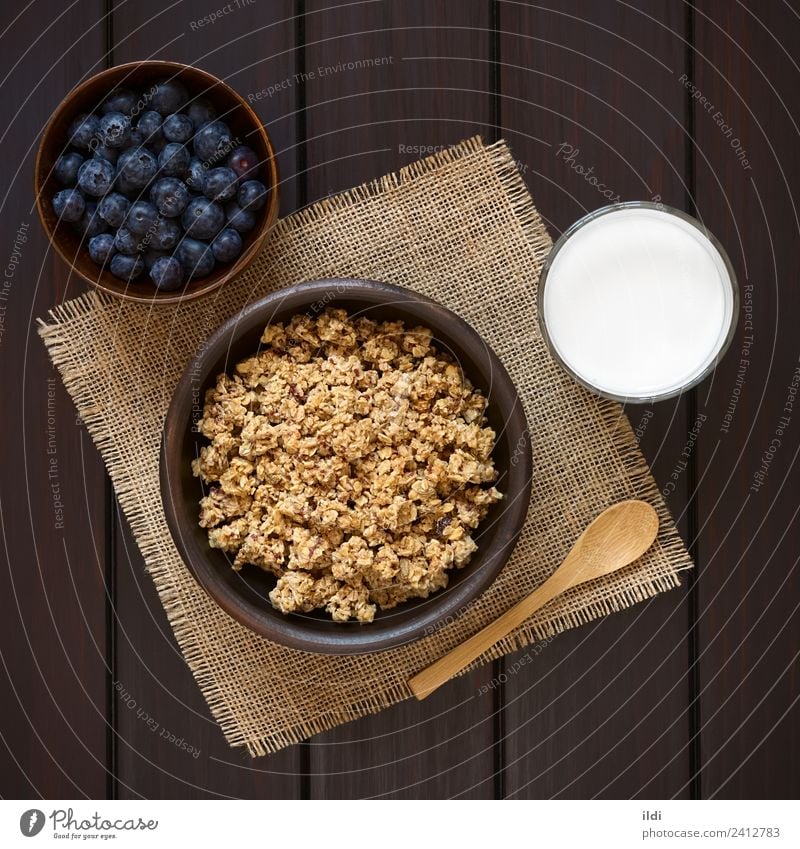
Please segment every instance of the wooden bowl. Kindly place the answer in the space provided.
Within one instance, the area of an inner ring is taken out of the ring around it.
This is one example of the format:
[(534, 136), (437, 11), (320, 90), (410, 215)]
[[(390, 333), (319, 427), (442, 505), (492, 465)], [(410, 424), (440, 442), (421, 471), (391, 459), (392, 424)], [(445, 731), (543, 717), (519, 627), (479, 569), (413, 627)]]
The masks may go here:
[[(201, 296), (215, 289), (244, 270), (255, 257), (277, 217), (279, 204), (277, 163), (269, 137), (259, 118), (242, 97), (218, 78), (198, 68), (178, 63), (154, 60), (128, 63), (108, 69), (86, 80), (70, 92), (56, 110), (46, 127), (39, 145), (34, 175), (37, 209), (47, 235), (61, 257), (82, 277), (102, 291), (119, 298), (146, 303), (172, 303)], [(190, 283), (183, 289), (170, 292), (157, 291), (146, 276), (130, 284), (113, 276), (107, 268), (102, 269), (92, 261), (82, 237), (65, 224), (60, 224), (52, 208), (52, 197), (61, 187), (51, 173), (57, 158), (68, 149), (67, 130), (78, 113), (98, 110), (106, 95), (118, 85), (145, 93), (156, 80), (176, 78), (183, 83), (191, 97), (206, 96), (216, 108), (220, 118), (229, 125), (237, 143), (252, 147), (261, 162), (259, 177), (269, 189), (267, 204), (257, 213), (257, 222), (253, 230), (243, 236), (243, 251), (232, 264), (217, 266), (209, 276)]]
[[(494, 579), (507, 561), (525, 520), (530, 492), (532, 453), (524, 412), (514, 385), (501, 362), (473, 328), (443, 306), (410, 290), (372, 281), (335, 279), (302, 283), (271, 294), (229, 319), (211, 336), (188, 366), (176, 389), (166, 417), (161, 451), (160, 484), (166, 519), (179, 552), (199, 583), (229, 615), (265, 638), (293, 648), (317, 653), (350, 654), (380, 651), (433, 634), (438, 627), (457, 617)], [(202, 412), (204, 394), (221, 372), (230, 372), (236, 363), (258, 351), (263, 328), (270, 322), (285, 321), (297, 313), (318, 311), (321, 305), (331, 305), (378, 320), (401, 319), (410, 327), (421, 324), (433, 330), (435, 344), (453, 355), (471, 381), (488, 399), (487, 417), (498, 438), (492, 455), (500, 474), (497, 485), (506, 498), (493, 506), (477, 531), (478, 549), (464, 569), (450, 571), (449, 586), (425, 599), (414, 599), (388, 611), (379, 611), (372, 623), (334, 623), (325, 612), (286, 615), (272, 607), (267, 597), (276, 578), (254, 566), (234, 571), (226, 554), (209, 546), (207, 531), (198, 526), (199, 500), (205, 494), (200, 480), (192, 475), (190, 464), (207, 440), (193, 429)]]

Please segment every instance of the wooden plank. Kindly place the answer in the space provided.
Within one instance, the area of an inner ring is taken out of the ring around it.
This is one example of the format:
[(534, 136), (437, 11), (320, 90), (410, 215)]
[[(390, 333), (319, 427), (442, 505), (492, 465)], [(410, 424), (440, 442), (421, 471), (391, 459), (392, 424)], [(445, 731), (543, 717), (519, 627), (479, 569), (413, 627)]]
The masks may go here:
[(0, 353), (5, 396), (1, 408), (0, 466), (3, 470), (0, 512), (4, 566), (0, 574), (0, 641), (3, 647), (0, 710), (0, 797), (105, 797), (107, 740), (106, 611), (104, 552), (106, 528), (104, 470), (36, 333), (35, 319), (66, 297), (76, 296), (85, 288), (49, 248), (33, 207), (32, 180), (33, 161), (43, 126), (69, 89), (87, 75), (102, 69), (104, 44), (103, 3), (87, 0), (68, 10), (50, 2), (48, 15), (5, 6), (2, 14), (5, 78), (2, 89), (15, 114), (3, 139), (6, 168), (0, 225), (3, 269), (0, 285)]
[(178, 648), (151, 578), (145, 572), (140, 553), (124, 520), (120, 516), (117, 552), (117, 680), (119, 687), (116, 706), (118, 798), (200, 798), (204, 797), (245, 798), (298, 798), (301, 792), (299, 747), (292, 747), (264, 758), (252, 759), (242, 750), (228, 746)]
[(296, 86), (292, 85), (296, 68), (295, 33), (298, 23), (293, 0), (279, 0), (275, 2), (230, 4), (223, 9), (176, 3), (158, 4), (147, 0), (143, 2), (118, 4), (114, 8), (114, 63), (143, 59), (163, 59), (191, 64), (217, 75), (245, 97), (262, 120), (269, 133), (276, 152), (281, 180), (281, 215), (285, 215), (297, 208), (296, 146)]
[[(126, 524), (121, 519), (117, 537), (116, 588), (117, 630), (117, 681), (126, 695), (117, 697), (118, 763), (119, 797), (185, 798), (223, 796), (265, 798), (298, 797), (301, 791), (299, 746), (256, 761), (225, 743), (175, 643), (164, 612)], [(223, 78), (250, 100), (266, 125), (276, 147), (282, 178), (281, 213), (291, 212), (296, 203), (295, 91), (283, 87), (270, 94), (258, 95), (295, 73), (293, 2), (282, 0), (278, 2), (236, 5), (215, 20), (203, 20), (213, 9), (146, 2), (119, 4), (114, 9), (114, 59), (117, 63), (144, 57), (167, 58), (197, 65)]]
[(400, 3), (362, 3), (336, 4), (319, 0), (307, 0), (305, 22), (305, 87), (309, 199), (313, 200), (348, 189), (480, 132), (488, 139), (493, 138), (492, 113), (491, 22), (488, 4), (433, 4), (422, 0)]
[(800, 295), (797, 284), (798, 189), (800, 168), (796, 150), (800, 104), (796, 58), (800, 52), (800, 33), (796, 4), (721, 4), (703, 1), (696, 3), (694, 68), (687, 81), (695, 98), (697, 213), (728, 249), (742, 289), (742, 309), (736, 339), (714, 378), (699, 392), (698, 403), (710, 415), (698, 445), (702, 567), (699, 598), (700, 668), (703, 772), (700, 780), (704, 796), (728, 798), (797, 798), (800, 788), (796, 757), (800, 747), (800, 683), (797, 672), (800, 619), (797, 594), (798, 522), (797, 492), (800, 485), (800, 402), (793, 400), (798, 378)]
[[(617, 201), (658, 199), (681, 208), (685, 200), (685, 93), (676, 81), (685, 63), (683, 3), (672, 2), (641, 12), (624, 4), (584, 3), (498, 4), (501, 130), (517, 156), (519, 168), (554, 236), (586, 212)], [(687, 599), (684, 587), (635, 608), (506, 659), (505, 795), (518, 797), (661, 797), (687, 793), (689, 762)], [(660, 485), (666, 486), (687, 442), (687, 407), (685, 399), (627, 411)], [(667, 499), (686, 536), (687, 475), (680, 475)]]
[[(489, 4), (433, 4), (422, 0), (400, 3), (331, 4), (328, 0), (306, 2), (305, 94), (307, 138), (308, 194), (310, 202), (378, 176), (477, 132), (492, 137), (492, 119)], [(492, 694), (478, 696), (479, 687), (491, 679), (491, 668), (451, 683), (425, 702), (408, 701), (391, 709), (311, 739), (311, 796), (343, 798), (374, 796), (436, 798), (457, 796), (490, 797), (494, 794), (496, 702)]]

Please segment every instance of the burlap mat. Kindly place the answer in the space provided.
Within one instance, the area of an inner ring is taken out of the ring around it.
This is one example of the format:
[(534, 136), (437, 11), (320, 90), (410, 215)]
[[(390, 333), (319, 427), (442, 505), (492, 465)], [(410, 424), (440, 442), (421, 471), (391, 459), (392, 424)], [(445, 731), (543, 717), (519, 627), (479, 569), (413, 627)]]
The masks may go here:
[[(263, 253), (239, 279), (206, 298), (178, 307), (148, 308), (90, 293), (57, 308), (39, 331), (104, 460), (185, 657), (229, 743), (258, 756), (411, 696), (406, 679), (468, 636), (546, 579), (590, 519), (612, 502), (634, 496), (650, 501), (660, 513), (661, 529), (656, 545), (638, 563), (604, 580), (576, 588), (552, 604), (480, 660), (484, 662), (531, 642), (628, 606), (678, 585), (678, 572), (692, 565), (619, 405), (594, 398), (573, 383), (551, 359), (536, 327), (536, 288), (540, 266), (552, 243), (504, 143), (486, 146), (476, 139), (340, 196), (331, 197), (278, 223)], [(383, 654), (341, 658), (296, 652), (265, 641), (228, 618), (196, 584), (175, 550), (163, 515), (158, 478), (159, 441), (165, 412), (180, 374), (205, 336), (227, 317), (272, 290), (300, 281), (331, 276), (366, 277), (411, 287), (449, 306), (477, 328), (505, 363), (523, 399), (535, 451), (532, 496), (527, 523), (512, 558), (494, 584), (458, 620), (416, 643)]]

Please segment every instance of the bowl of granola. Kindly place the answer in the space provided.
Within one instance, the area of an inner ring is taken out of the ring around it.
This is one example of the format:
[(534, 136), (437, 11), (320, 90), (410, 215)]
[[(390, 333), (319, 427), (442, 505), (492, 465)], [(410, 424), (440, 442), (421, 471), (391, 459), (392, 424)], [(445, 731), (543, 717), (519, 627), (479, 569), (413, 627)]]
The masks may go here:
[(161, 452), (161, 491), (167, 522), (181, 556), (199, 583), (228, 614), (264, 637), (293, 648), (317, 653), (350, 654), (379, 651), (430, 635), (484, 591), (505, 565), (523, 525), (529, 501), (532, 459), (524, 411), (515, 388), (502, 363), (474, 329), (445, 307), (408, 289), (374, 281), (334, 279), (301, 283), (271, 294), (228, 320), (204, 343), (178, 383), (166, 417)]

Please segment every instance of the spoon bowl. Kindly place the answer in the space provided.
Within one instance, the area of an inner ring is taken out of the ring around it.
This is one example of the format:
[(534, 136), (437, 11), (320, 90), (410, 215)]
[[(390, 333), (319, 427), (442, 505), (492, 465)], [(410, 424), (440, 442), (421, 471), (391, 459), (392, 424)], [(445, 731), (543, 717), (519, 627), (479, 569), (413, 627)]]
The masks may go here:
[(564, 589), (589, 580), (610, 574), (638, 559), (652, 544), (657, 534), (659, 524), (656, 512), (650, 504), (636, 499), (618, 503), (606, 509), (588, 525), (552, 578), (560, 573), (565, 576), (572, 575), (572, 582), (564, 586)]

